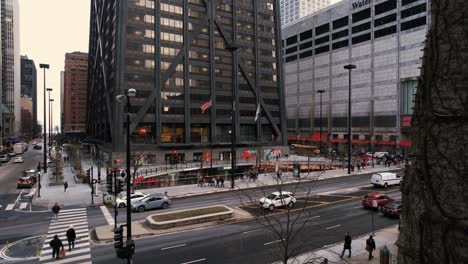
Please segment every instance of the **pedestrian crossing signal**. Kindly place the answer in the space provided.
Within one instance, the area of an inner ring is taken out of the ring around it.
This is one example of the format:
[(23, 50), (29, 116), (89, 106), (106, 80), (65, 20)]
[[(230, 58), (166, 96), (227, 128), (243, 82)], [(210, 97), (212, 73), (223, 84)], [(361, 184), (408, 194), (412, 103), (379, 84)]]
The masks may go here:
[(116, 227), (118, 228), (114, 228), (114, 248), (118, 249), (123, 247), (123, 228), (121, 227)]
[(108, 173), (110, 174), (107, 174), (106, 178), (107, 188), (107, 192), (110, 194), (114, 193), (113, 192), (113, 185), (112, 174)]

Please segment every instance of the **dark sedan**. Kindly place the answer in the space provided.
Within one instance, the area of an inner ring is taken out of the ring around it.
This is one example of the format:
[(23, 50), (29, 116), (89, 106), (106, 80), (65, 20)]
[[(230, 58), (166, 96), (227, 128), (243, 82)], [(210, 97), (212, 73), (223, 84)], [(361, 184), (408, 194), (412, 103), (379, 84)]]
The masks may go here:
[(393, 217), (398, 219), (401, 213), (401, 209), (402, 207), (401, 202), (391, 202), (393, 203), (389, 203), (382, 207), (381, 212), (384, 214), (382, 215)]
[(17, 188), (32, 188), (34, 184), (34, 180), (30, 177), (26, 176), (22, 177), (20, 177), (17, 182)]

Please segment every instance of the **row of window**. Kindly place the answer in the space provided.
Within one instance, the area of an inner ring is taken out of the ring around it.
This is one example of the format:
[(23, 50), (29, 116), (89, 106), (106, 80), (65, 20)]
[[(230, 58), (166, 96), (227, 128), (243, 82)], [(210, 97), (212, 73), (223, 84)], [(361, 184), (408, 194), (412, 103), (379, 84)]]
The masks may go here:
[[(426, 17), (421, 17), (416, 19), (409, 21), (401, 23), (401, 31), (409, 30), (410, 29), (421, 26), (426, 24)], [(375, 39), (396, 33), (397, 31), (397, 27), (398, 26), (394, 25), (374, 31), (374, 37)], [(351, 43), (352, 45), (371, 40), (371, 32), (356, 36), (351, 37)], [(349, 45), (349, 39), (344, 39), (344, 40), (332, 43), (332, 51)], [(329, 45), (315, 48), (315, 55), (330, 51)], [(327, 36), (315, 40), (315, 45), (319, 45), (325, 43), (329, 41), (329, 37)], [(312, 47), (312, 41), (299, 44), (299, 50), (306, 49)], [(298, 54), (300, 59), (312, 56), (312, 49)], [(284, 51), (286, 55), (297, 52), (297, 46), (288, 48)], [(297, 60), (297, 54), (294, 54), (286, 57), (284, 61), (289, 62)]]
[[(427, 11), (427, 6), (425, 3), (400, 11), (400, 17), (403, 19)], [(396, 0), (389, 0), (375, 6), (375, 16), (391, 10), (396, 9)], [(371, 8), (368, 8), (352, 14), (352, 22), (353, 24), (371, 17)], [(380, 26), (397, 20), (397, 13), (392, 14), (388, 15), (374, 20), (374, 26)], [(347, 26), (349, 22), (348, 16), (332, 21), (332, 29), (334, 30)], [(330, 31), (330, 22), (317, 27), (315, 27), (315, 36), (319, 36)], [(303, 41), (313, 37), (312, 29), (299, 33), (299, 41)], [(370, 28), (370, 22), (352, 27), (353, 34)], [(285, 41), (286, 46), (295, 44), (298, 40), (297, 35), (287, 38)], [(337, 33), (333, 33), (333, 35), (340, 33), (344, 34), (344, 30)]]

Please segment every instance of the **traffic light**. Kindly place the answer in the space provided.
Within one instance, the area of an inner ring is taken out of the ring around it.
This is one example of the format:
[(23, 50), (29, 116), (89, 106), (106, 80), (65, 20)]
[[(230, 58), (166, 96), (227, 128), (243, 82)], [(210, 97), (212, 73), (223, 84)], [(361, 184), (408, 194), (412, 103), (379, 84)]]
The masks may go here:
[(116, 194), (121, 193), (123, 191), (125, 182), (123, 180), (119, 179), (117, 179), (116, 188)]
[(112, 173), (108, 173), (106, 177), (107, 188), (107, 192), (110, 194), (114, 193), (113, 192), (113, 186)]
[(114, 248), (118, 249), (123, 248), (123, 228), (120, 226), (116, 228), (114, 228)]
[(83, 180), (83, 183), (90, 183), (90, 176), (91, 172), (89, 168), (87, 171), (86, 169), (86, 175)]
[(41, 172), (41, 162), (39, 162), (37, 168), (38, 173), (40, 170)]

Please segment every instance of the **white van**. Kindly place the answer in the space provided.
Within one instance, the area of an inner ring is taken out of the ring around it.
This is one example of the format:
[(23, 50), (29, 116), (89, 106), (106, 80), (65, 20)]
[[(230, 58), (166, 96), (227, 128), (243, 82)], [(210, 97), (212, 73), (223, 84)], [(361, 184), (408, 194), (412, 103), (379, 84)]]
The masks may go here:
[(372, 175), (371, 182), (374, 186), (387, 187), (391, 185), (396, 185), (400, 184), (401, 180), (401, 177), (395, 173), (389, 172), (382, 172), (380, 173), (376, 173)]

